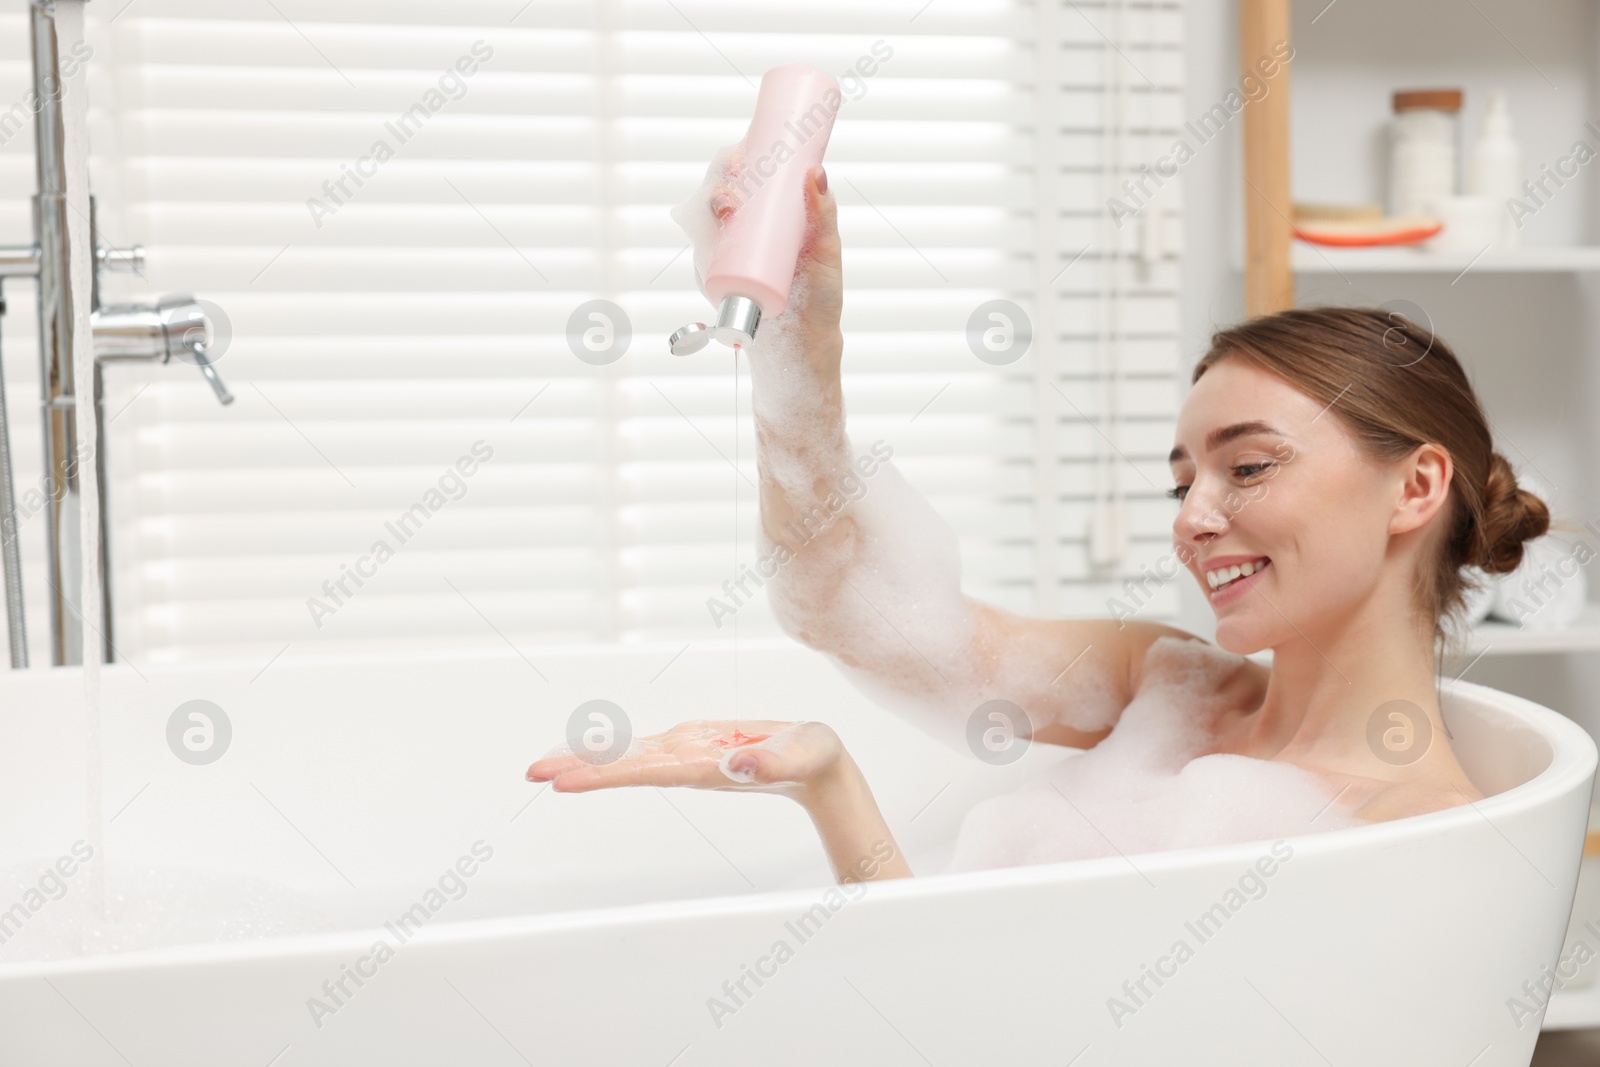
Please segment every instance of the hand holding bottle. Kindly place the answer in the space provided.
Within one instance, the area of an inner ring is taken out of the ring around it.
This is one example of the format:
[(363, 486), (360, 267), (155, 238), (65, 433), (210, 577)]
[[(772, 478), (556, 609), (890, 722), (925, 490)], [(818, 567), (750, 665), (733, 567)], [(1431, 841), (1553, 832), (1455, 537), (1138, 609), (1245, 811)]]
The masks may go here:
[(701, 290), (717, 311), (713, 322), (690, 322), (669, 336), (669, 349), (676, 355), (692, 355), (713, 340), (730, 347), (755, 348), (762, 321), (782, 319), (795, 288), (796, 272), (815, 209), (812, 176), (821, 163), (842, 98), (837, 81), (827, 73), (802, 63), (774, 66), (763, 75), (749, 129), (741, 141), (718, 152), (706, 174), (706, 182), (690, 201), (673, 208), (673, 215), (695, 244), (695, 271)]
[[(820, 164), (810, 169), (802, 186), (806, 210), (806, 236), (799, 253), (791, 295), (792, 307), (784, 313), (799, 316), (807, 358), (819, 369), (836, 375), (842, 347), (840, 324), (843, 298), (841, 242), (837, 226), (837, 199), (828, 191), (825, 168)], [(720, 225), (725, 225), (740, 209), (740, 196), (737, 184), (743, 162), (741, 153), (731, 152), (722, 180), (715, 184), (709, 204)]]

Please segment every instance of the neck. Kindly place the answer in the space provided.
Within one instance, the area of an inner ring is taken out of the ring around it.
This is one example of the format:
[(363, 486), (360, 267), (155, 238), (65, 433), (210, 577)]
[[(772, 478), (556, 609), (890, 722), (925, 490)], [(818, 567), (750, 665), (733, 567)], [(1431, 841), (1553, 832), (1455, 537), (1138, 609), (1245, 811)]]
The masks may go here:
[(1272, 671), (1265, 698), (1252, 726), (1250, 742), (1253, 755), (1316, 765), (1347, 774), (1398, 781), (1406, 769), (1374, 758), (1367, 734), (1369, 720), (1377, 707), (1394, 700), (1410, 701), (1428, 717), (1437, 737), (1444, 737), (1435, 686), (1432, 632), (1423, 629), (1407, 606), (1373, 600), (1336, 626), (1299, 634), (1274, 647)]

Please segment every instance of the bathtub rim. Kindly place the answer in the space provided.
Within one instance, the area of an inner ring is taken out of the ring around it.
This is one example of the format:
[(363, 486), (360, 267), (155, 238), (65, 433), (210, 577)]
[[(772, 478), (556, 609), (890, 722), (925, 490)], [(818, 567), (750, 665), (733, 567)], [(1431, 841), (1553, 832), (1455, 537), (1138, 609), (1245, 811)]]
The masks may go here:
[[(1458, 681), (1444, 685), (1445, 694), (1484, 703), (1531, 726), (1552, 745), (1552, 759), (1545, 769), (1524, 783), (1489, 797), (1439, 811), (1367, 825), (1278, 838), (1032, 865), (919, 876), (866, 884), (860, 896), (846, 896), (846, 903), (959, 896), (1002, 887), (1067, 886), (1131, 866), (1142, 875), (1173, 873), (1195, 866), (1198, 858), (1213, 867), (1252, 865), (1274, 841), (1286, 841), (1298, 856), (1324, 857), (1353, 850), (1393, 847), (1438, 833), (1477, 828), (1494, 816), (1524, 813), (1549, 804), (1587, 783), (1597, 767), (1597, 749), (1588, 732), (1567, 717), (1524, 698), (1473, 683)], [(417, 931), (402, 945), (463, 943), (566, 930), (624, 930), (644, 924), (688, 918), (736, 915), (794, 915), (817, 903), (834, 884), (510, 916), (439, 921)], [(0, 963), (0, 982), (61, 975), (105, 974), (159, 968), (291, 958), (305, 952), (362, 953), (389, 934), (384, 927), (364, 927), (261, 939), (191, 943), (45, 961)]]

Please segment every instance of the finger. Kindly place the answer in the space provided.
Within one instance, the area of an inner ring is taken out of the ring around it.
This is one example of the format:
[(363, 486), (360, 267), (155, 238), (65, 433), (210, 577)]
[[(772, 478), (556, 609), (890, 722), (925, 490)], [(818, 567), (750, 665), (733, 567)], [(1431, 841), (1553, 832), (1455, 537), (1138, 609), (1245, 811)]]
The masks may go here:
[[(601, 762), (605, 752), (594, 750), (575, 751), (571, 745), (563, 743), (554, 747), (529, 767), (525, 775), (528, 781), (547, 781), (576, 768)], [(666, 735), (658, 735), (631, 738), (625, 751), (610, 756), (614, 760), (637, 758), (660, 752), (663, 748), (657, 739)]]
[[(797, 725), (791, 721), (741, 719), (737, 720), (691, 720), (677, 724), (665, 731), (633, 739), (627, 754), (615, 762), (633, 763), (643, 758), (660, 755), (667, 761), (684, 762), (685, 751), (680, 746), (697, 743), (703, 746), (703, 760), (712, 761), (719, 759), (723, 751), (763, 740)], [(608, 766), (612, 764), (600, 764), (592, 755), (575, 753), (568, 744), (560, 744), (529, 766), (525, 776), (529, 782), (551, 781), (587, 766)]]
[(779, 732), (760, 742), (728, 750), (719, 763), (719, 770), (731, 780), (747, 784), (751, 783), (766, 784), (804, 781), (833, 756), (831, 738), (827, 728), (810, 723), (801, 723)]
[(835, 197), (826, 191), (825, 169), (819, 165), (808, 172), (805, 184), (805, 190), (808, 220), (814, 224), (814, 231), (807, 245), (808, 252), (813, 257), (830, 264), (837, 264), (840, 258), (840, 239), (837, 228), (837, 202)]
[(591, 760), (579, 755), (543, 757), (530, 765), (525, 776), (530, 781), (547, 781), (567, 772), (592, 763)]
[(810, 761), (762, 748), (760, 744), (729, 750), (718, 765), (718, 770), (729, 780), (743, 784), (758, 784), (763, 785), (804, 781), (808, 773), (806, 765)]
[(719, 771), (730, 780), (745, 784), (756, 782), (761, 775), (771, 773), (770, 767), (764, 768), (758, 752), (753, 751), (754, 745), (727, 752), (719, 764)]
[(584, 792), (607, 788), (634, 786), (683, 787), (705, 786), (717, 783), (716, 764), (710, 758), (689, 763), (665, 753), (659, 756), (617, 761), (612, 764), (583, 766), (563, 774), (552, 782), (552, 788), (560, 792)]
[(836, 226), (837, 202), (835, 197), (827, 191), (826, 172), (820, 163), (807, 172), (805, 186), (808, 214), (830, 227)]
[(582, 762), (582, 758), (575, 754), (571, 746), (563, 743), (553, 747), (529, 766), (525, 776), (528, 781), (546, 781)]
[(565, 758), (558, 759), (541, 759), (530, 765), (525, 773), (525, 780), (532, 782), (548, 781), (572, 767), (572, 761)]

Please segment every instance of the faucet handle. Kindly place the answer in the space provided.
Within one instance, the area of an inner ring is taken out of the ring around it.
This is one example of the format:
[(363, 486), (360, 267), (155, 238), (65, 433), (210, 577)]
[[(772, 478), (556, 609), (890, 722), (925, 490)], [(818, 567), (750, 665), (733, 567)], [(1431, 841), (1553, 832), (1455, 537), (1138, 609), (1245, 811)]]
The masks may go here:
[(164, 330), (169, 358), (173, 355), (196, 366), (213, 390), (219, 402), (225, 405), (232, 403), (235, 398), (226, 387), (215, 368), (214, 359), (209, 353), (208, 328), (214, 327), (201, 304), (188, 294), (176, 294), (163, 297), (156, 306)]
[(219, 402), (224, 405), (231, 404), (235, 398), (224, 384), (206, 352), (206, 345), (202, 342), (190, 348), (192, 360), (199, 369), (214, 392)]

